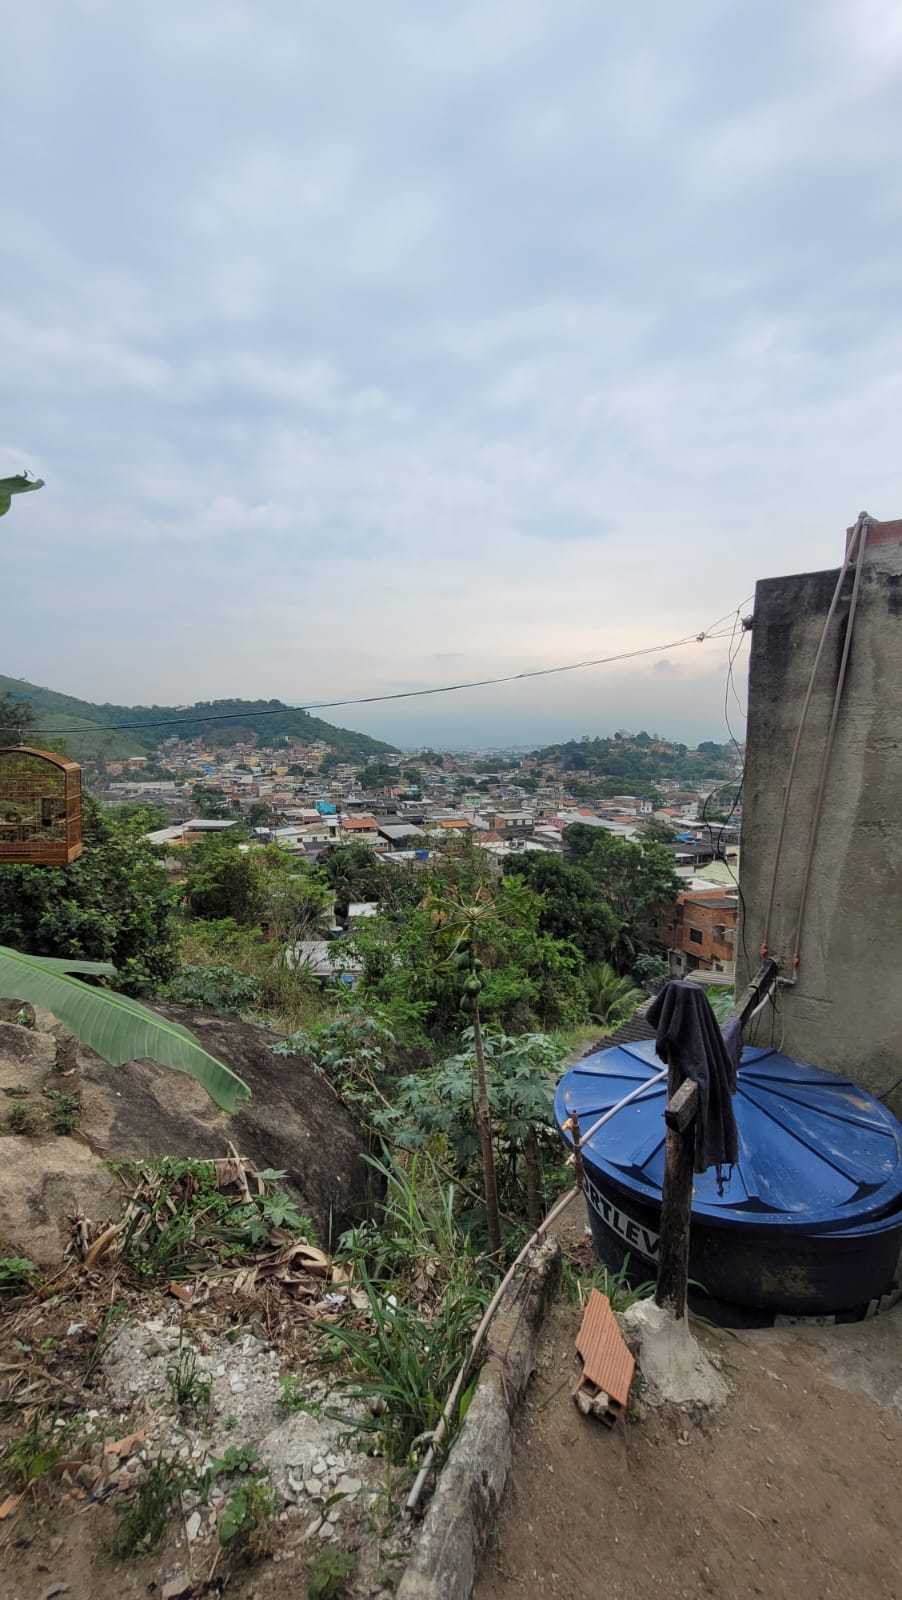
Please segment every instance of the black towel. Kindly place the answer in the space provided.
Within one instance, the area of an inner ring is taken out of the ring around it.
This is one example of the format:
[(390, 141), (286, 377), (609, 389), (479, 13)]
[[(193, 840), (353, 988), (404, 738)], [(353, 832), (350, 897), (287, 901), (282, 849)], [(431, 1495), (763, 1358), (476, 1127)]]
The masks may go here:
[(730, 1019), (722, 1033), (702, 987), (688, 982), (671, 981), (654, 1001), (647, 1013), (648, 1022), (656, 1027), (656, 1052), (664, 1063), (673, 1062), (682, 1075), (698, 1083), (699, 1094), (695, 1144), (695, 1172), (700, 1173), (715, 1165), (721, 1180), (721, 1166), (734, 1164), (738, 1156), (738, 1133), (732, 1103), (742, 1045), (742, 1030), (738, 1019)]

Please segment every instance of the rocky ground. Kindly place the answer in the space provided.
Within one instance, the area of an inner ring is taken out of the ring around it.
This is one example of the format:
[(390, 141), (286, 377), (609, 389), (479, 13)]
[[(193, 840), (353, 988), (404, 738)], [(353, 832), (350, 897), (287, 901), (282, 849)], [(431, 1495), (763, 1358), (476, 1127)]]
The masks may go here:
[[(218, 1593), (275, 1600), (305, 1594), (308, 1578), (326, 1594), (383, 1595), (392, 1588), (411, 1531), (399, 1513), (399, 1485), (383, 1454), (367, 1452), (375, 1421), (361, 1404), (328, 1389), (317, 1325), (361, 1310), (346, 1274), (324, 1249), (304, 1246), (296, 1233), (274, 1227), (257, 1249), (188, 1269), (179, 1256), (165, 1272), (122, 1246), (129, 1218), (140, 1223), (157, 1201), (123, 1162), (167, 1155), (226, 1159), (222, 1187), (239, 1204), (256, 1167), (279, 1170), (277, 1186), (325, 1244), (364, 1213), (370, 1179), (358, 1130), (327, 1084), (303, 1063), (273, 1056), (264, 1030), (218, 1018), (190, 1017), (208, 1047), (252, 1084), (252, 1105), (229, 1120), (191, 1080), (145, 1061), (118, 1070), (63, 1040), (50, 1016), (16, 1013), (16, 1021), (0, 1020), (0, 1382), (0, 1590), (4, 1600), (49, 1600), (51, 1594), (109, 1600), (135, 1594), (175, 1598)], [(36, 1266), (31, 1290), (5, 1282), (2, 1261), (25, 1256)], [(162, 1506), (154, 1539), (140, 1520)], [(230, 1182), (229, 1151), (248, 1159)], [(58, 1127), (60, 1108), (68, 1108), (69, 1127)], [(191, 1223), (185, 1249), (195, 1249)]]

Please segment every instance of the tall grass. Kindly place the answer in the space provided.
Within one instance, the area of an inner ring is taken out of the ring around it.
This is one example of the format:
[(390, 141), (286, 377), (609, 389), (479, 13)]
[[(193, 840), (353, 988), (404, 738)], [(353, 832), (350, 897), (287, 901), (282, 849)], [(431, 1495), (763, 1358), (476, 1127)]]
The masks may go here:
[(380, 1218), (344, 1235), (339, 1246), (367, 1300), (368, 1316), (364, 1328), (354, 1319), (322, 1327), (324, 1355), (345, 1364), (336, 1384), (351, 1398), (367, 1402), (359, 1427), (373, 1436), (392, 1462), (399, 1464), (415, 1460), (419, 1442), (433, 1431), (458, 1370), (468, 1352), (473, 1329), (487, 1302), (491, 1265), (478, 1258), (455, 1213), (456, 1187), (445, 1182), (428, 1155), (417, 1153), (406, 1166), (375, 1158), (371, 1163), (386, 1185)]
[(221, 967), (225, 962), (236, 973), (255, 981), (259, 998), (256, 1012), (281, 1031), (288, 1033), (302, 1031), (332, 1012), (334, 1006), (327, 993), (306, 968), (289, 966), (282, 942), (267, 939), (257, 930), (243, 929), (231, 921), (205, 923), (196, 921), (186, 927), (182, 938), (181, 961), (187, 965), (199, 967)]

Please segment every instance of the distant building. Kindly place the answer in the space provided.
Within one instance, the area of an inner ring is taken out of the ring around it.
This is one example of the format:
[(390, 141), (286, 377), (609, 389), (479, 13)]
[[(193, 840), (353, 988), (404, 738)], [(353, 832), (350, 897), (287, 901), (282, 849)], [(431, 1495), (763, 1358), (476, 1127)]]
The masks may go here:
[(680, 894), (675, 905), (658, 922), (658, 936), (668, 948), (671, 971), (674, 977), (681, 977), (695, 971), (709, 971), (733, 978), (735, 971), (735, 942), (738, 917), (738, 895), (715, 888)]

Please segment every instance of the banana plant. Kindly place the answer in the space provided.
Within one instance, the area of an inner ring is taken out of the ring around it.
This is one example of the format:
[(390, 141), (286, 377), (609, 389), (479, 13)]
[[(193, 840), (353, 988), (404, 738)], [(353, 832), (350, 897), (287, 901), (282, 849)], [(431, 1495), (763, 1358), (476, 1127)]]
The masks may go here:
[(250, 1100), (250, 1090), (243, 1080), (201, 1047), (188, 1029), (153, 1012), (139, 1002), (112, 990), (91, 987), (74, 974), (96, 977), (116, 977), (116, 968), (107, 962), (33, 956), (0, 945), (0, 999), (15, 999), (40, 1006), (51, 1012), (76, 1037), (116, 1067), (137, 1059), (149, 1058), (195, 1078), (219, 1107), (233, 1113), (241, 1102)]

